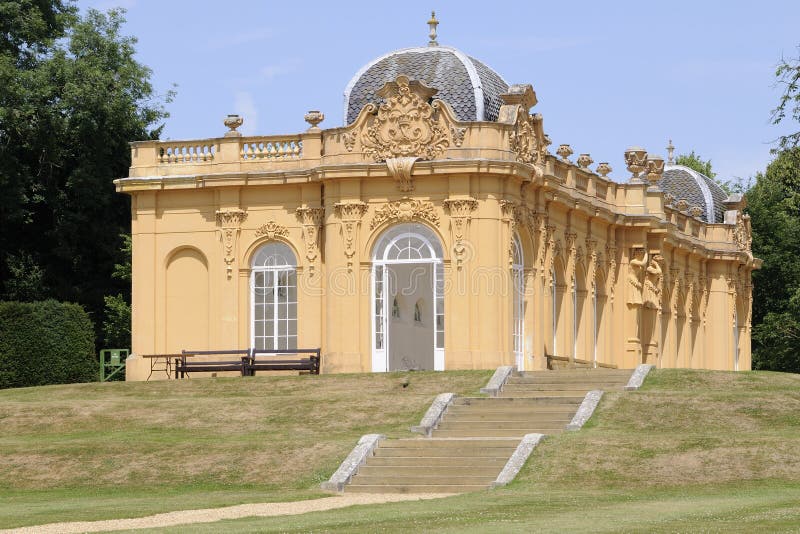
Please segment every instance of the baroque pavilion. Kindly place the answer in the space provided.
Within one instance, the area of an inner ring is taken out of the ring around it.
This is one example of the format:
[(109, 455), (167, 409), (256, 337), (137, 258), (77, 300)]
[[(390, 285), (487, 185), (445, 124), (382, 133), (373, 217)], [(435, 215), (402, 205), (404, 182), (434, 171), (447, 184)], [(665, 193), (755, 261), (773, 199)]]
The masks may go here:
[(323, 113), (311, 111), (304, 118), (311, 126), (301, 134), (244, 137), (237, 130), (243, 118), (229, 115), (224, 135), (216, 139), (133, 142), (130, 176), (114, 181), (118, 191), (131, 196), (133, 257), (132, 354), (127, 363), (128, 380), (146, 380), (152, 365), (140, 355), (178, 353), (183, 349), (221, 349), (322, 347), (322, 372), (377, 372), (406, 369), (487, 369), (510, 364), (524, 371), (564, 365), (633, 367), (643, 362), (668, 367), (750, 370), (752, 271), (761, 265), (751, 252), (750, 225), (742, 196), (726, 194), (715, 181), (673, 161), (671, 141), (667, 161), (636, 146), (624, 151), (629, 177), (623, 183), (609, 179), (610, 166), (581, 153), (573, 162), (571, 146), (562, 143), (552, 154), (542, 115), (532, 111), (538, 100), (531, 84), (510, 84), (483, 62), (436, 41), (436, 19), (432, 16), (429, 46), (392, 51), (363, 66), (344, 89), (344, 126), (322, 130)]

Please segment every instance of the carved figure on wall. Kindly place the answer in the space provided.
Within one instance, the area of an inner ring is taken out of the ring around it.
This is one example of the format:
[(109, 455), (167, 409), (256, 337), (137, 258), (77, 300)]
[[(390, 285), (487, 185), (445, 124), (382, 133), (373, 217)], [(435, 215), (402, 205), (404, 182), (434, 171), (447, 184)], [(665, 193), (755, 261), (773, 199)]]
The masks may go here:
[(644, 270), (647, 263), (647, 252), (642, 248), (634, 248), (631, 259), (629, 261), (629, 272), (628, 279), (632, 289), (629, 294), (628, 304), (639, 306), (643, 304), (643, 294), (642, 296)]
[(644, 281), (644, 286), (643, 303), (646, 308), (650, 308), (660, 310), (661, 306), (662, 289), (663, 273), (660, 265), (661, 257), (659, 254), (654, 254), (651, 258), (648, 264)]

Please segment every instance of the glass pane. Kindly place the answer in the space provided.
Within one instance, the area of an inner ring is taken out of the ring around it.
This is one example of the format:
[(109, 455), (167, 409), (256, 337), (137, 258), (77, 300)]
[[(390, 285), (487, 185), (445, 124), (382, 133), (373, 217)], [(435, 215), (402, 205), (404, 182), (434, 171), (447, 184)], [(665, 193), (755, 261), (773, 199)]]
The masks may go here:
[(278, 323), (278, 335), (281, 336), (285, 336), (287, 333), (288, 322), (283, 320), (279, 320)]
[(288, 334), (292, 336), (296, 336), (297, 334), (297, 321), (295, 320), (290, 320), (288, 323), (289, 327)]
[(288, 306), (288, 310), (286, 318), (289, 319), (296, 319), (297, 317), (297, 304), (295, 303), (290, 303)]
[(259, 321), (264, 319), (264, 305), (259, 303), (258, 302), (255, 306), (255, 311), (254, 316), (256, 321)]
[(264, 335), (268, 337), (270, 337), (274, 336), (274, 321), (270, 320), (267, 320), (264, 324)]
[(381, 333), (377, 333), (376, 336), (376, 348), (378, 349), (382, 349), (383, 347), (383, 334)]
[(436, 348), (443, 348), (444, 344), (444, 333), (442, 332), (437, 332), (436, 335)]
[(437, 330), (442, 330), (444, 329), (444, 325), (443, 316), (441, 315), (437, 315), (436, 322), (436, 326)]
[(255, 334), (258, 338), (259, 337), (264, 335), (264, 329), (265, 329), (263, 321), (256, 321), (255, 326)]

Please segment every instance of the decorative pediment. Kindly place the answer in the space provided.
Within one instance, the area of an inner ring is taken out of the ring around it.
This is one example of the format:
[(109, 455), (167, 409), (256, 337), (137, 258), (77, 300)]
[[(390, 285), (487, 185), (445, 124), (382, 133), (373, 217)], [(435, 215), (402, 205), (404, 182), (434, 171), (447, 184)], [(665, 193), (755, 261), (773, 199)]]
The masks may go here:
[[(459, 144), (463, 139), (463, 131), (453, 127), (451, 113), (446, 112), (446, 106), (440, 101), (428, 102), (439, 91), (416, 80), (410, 80), (406, 75), (399, 75), (394, 82), (387, 82), (377, 94), (385, 100), (377, 108), (374, 104), (366, 105), (358, 119), (366, 112), (367, 116), (361, 128), (360, 139), (363, 153), (378, 162), (384, 161), (392, 158), (413, 157), (423, 160), (430, 160), (442, 155), (449, 146), (455, 144), (453, 137)], [(357, 120), (356, 126), (363, 121)]]
[(278, 236), (283, 237), (288, 237), (288, 230), (286, 227), (279, 224), (273, 221), (269, 221), (261, 226), (255, 232), (256, 236), (264, 236), (269, 239), (273, 239)]

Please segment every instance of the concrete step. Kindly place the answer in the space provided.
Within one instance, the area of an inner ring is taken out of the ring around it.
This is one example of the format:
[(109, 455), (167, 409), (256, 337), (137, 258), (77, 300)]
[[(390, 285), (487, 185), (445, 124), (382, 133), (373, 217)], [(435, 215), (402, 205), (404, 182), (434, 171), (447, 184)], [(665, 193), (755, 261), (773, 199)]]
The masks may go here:
[[(463, 448), (451, 448), (435, 447), (415, 450), (406, 448), (379, 447), (375, 450), (374, 457), (402, 457), (406, 458), (423, 457), (487, 457), (504, 458), (507, 460), (517, 447), (471, 447), (467, 446)], [(441, 436), (444, 437), (468, 437), (466, 436)], [(522, 437), (515, 434), (511, 437)]]
[(568, 406), (569, 407), (561, 410), (538, 410), (534, 409), (528, 410), (472, 410), (468, 409), (455, 412), (448, 411), (443, 419), (449, 421), (461, 420), (478, 421), (505, 420), (511, 421), (546, 420), (555, 420), (565, 418), (571, 418), (578, 406)]
[(482, 476), (464, 475), (436, 476), (414, 475), (405, 475), (399, 474), (387, 476), (381, 476), (363, 475), (359, 473), (352, 478), (351, 484), (356, 485), (383, 486), (381, 485), (402, 485), (406, 486), (415, 485), (484, 485), (488, 486), (496, 479), (496, 475)]
[[(555, 428), (562, 427), (570, 422), (572, 418), (564, 418), (536, 421), (506, 421), (502, 420), (486, 421), (475, 421), (453, 420), (447, 417), (437, 428), (438, 431), (449, 430), (475, 430), (488, 431), (502, 429), (537, 428)], [(484, 435), (494, 435), (490, 433), (484, 433)]]
[(421, 438), (409, 438), (405, 439), (394, 439), (386, 440), (380, 443), (380, 448), (430, 449), (435, 448), (462, 448), (466, 447), (479, 448), (506, 448), (511, 447), (516, 448), (518, 444), (518, 440), (508, 439), (475, 439), (463, 440), (443, 439)]
[(397, 475), (412, 476), (442, 477), (463, 476), (467, 475), (471, 476), (488, 477), (495, 479), (505, 465), (483, 466), (460, 465), (456, 466), (430, 466), (408, 465), (384, 466), (372, 466), (368, 460), (367, 465), (361, 466), (358, 470), (358, 477), (366, 476), (381, 477), (388, 477)]
[[(574, 402), (580, 404), (590, 389), (574, 390), (538, 391), (523, 387), (513, 386), (506, 386), (497, 398), (498, 399), (509, 397), (519, 400), (530, 399), (540, 399), (544, 402), (556, 403), (561, 402)], [(561, 401), (557, 400), (562, 398), (567, 400)]]
[(468, 414), (446, 417), (441, 424), (454, 425), (459, 425), (471, 428), (493, 427), (499, 425), (515, 425), (518, 427), (554, 424), (560, 424), (571, 421), (574, 414), (531, 414), (527, 417), (509, 417), (502, 413), (498, 413), (493, 417), (476, 417)]
[(509, 393), (519, 391), (588, 391), (596, 389), (605, 390), (622, 390), (624, 384), (612, 384), (596, 382), (594, 383), (587, 382), (557, 383), (540, 383), (532, 382), (530, 383), (507, 383), (503, 388), (503, 393)]
[[(532, 413), (539, 414), (556, 414), (573, 413), (580, 404), (579, 402), (571, 403), (563, 403), (513, 404), (503, 403), (499, 402), (494, 404), (487, 403), (487, 404), (463, 406), (453, 406), (449, 407), (445, 414), (445, 417), (463, 415), (461, 414), (489, 415), (497, 413), (513, 414), (522, 417)], [(502, 397), (497, 400), (503, 400)]]
[(393, 467), (402, 466), (437, 467), (456, 467), (460, 469), (475, 468), (491, 468), (501, 470), (508, 460), (511, 454), (504, 456), (485, 456), (479, 457), (475, 456), (467, 457), (433, 456), (418, 456), (412, 457), (404, 456), (400, 457), (382, 456), (374, 456), (367, 459), (367, 466), (377, 467), (382, 466)]
[(516, 437), (521, 439), (525, 435), (531, 433), (540, 433), (549, 435), (554, 434), (558, 434), (564, 431), (564, 426), (554, 427), (549, 426), (547, 427), (540, 426), (536, 427), (530, 427), (511, 429), (512, 428), (502, 429), (484, 429), (462, 430), (435, 430), (433, 434), (436, 437), (446, 438), (463, 437), (481, 437), (489, 435), (493, 436)]
[(532, 376), (541, 377), (563, 377), (586, 376), (596, 378), (621, 377), (629, 378), (634, 371), (630, 369), (580, 368), (568, 369), (541, 371), (527, 371), (514, 373), (512, 377), (528, 377)]
[(586, 392), (582, 394), (571, 397), (563, 396), (550, 396), (524, 397), (502, 396), (489, 398), (459, 397), (455, 399), (453, 406), (473, 406), (512, 407), (523, 408), (536, 407), (547, 404), (567, 404), (572, 403), (578, 405), (582, 402)]
[(537, 385), (544, 384), (556, 386), (568, 386), (576, 384), (587, 385), (591, 387), (601, 386), (622, 387), (628, 383), (628, 377), (616, 378), (607, 378), (577, 377), (527, 377), (512, 377), (507, 381), (506, 385)]
[(346, 486), (345, 492), (350, 493), (440, 493), (444, 494), (449, 493), (463, 493), (484, 490), (489, 486), (480, 484), (476, 485), (372, 485), (361, 485), (351, 484)]

